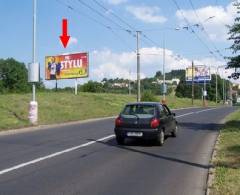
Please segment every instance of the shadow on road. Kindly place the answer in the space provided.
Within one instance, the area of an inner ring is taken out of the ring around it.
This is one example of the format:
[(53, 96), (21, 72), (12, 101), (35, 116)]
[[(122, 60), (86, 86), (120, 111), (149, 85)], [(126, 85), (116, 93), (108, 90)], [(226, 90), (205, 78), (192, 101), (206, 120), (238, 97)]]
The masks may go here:
[(204, 130), (213, 131), (218, 131), (223, 128), (223, 124), (211, 123), (199, 123), (193, 122), (195, 123), (191, 122), (179, 122), (179, 127), (182, 127), (180, 128), (186, 130), (190, 129), (188, 130), (200, 131)]
[[(127, 146), (123, 146), (117, 145), (117, 144), (114, 138), (110, 140), (109, 140), (106, 142), (94, 140), (95, 139), (89, 139), (92, 141), (97, 141), (95, 142), (100, 143), (108, 146), (120, 148), (120, 149), (130, 151), (135, 153), (139, 153), (145, 155), (159, 159), (161, 159), (178, 163), (180, 163), (195, 167), (203, 169), (208, 169), (212, 166), (210, 165), (205, 165), (197, 163), (187, 161), (172, 157), (156, 154), (140, 150), (133, 148), (131, 148)], [(149, 146), (149, 144), (146, 145)]]

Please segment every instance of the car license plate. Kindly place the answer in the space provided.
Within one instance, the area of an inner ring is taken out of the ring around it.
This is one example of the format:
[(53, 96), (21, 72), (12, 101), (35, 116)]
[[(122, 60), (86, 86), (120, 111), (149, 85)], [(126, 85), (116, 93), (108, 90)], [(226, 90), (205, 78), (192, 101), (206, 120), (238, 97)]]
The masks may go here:
[(129, 132), (128, 131), (127, 136), (132, 137), (142, 137), (143, 135), (143, 133), (141, 132)]

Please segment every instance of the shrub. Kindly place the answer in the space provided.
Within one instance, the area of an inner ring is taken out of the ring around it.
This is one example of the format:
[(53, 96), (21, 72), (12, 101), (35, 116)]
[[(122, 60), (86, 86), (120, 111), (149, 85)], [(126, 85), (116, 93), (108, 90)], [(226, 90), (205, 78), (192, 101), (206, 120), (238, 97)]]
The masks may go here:
[(156, 102), (158, 102), (159, 101), (154, 94), (150, 91), (145, 91), (142, 96), (141, 99), (141, 101)]

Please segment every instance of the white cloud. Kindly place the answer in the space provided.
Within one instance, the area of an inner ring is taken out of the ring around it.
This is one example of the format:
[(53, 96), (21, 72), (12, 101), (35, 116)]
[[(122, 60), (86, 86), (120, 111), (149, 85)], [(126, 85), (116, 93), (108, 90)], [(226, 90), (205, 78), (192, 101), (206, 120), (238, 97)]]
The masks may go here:
[[(97, 50), (90, 53), (91, 62), (90, 71), (90, 79), (97, 80), (99, 81), (106, 77), (107, 78), (116, 78), (116, 77), (128, 79), (129, 77), (129, 71), (131, 71), (131, 79), (134, 80), (136, 79), (136, 52), (129, 52), (115, 53), (108, 49), (105, 49), (100, 51)], [(141, 78), (150, 77), (155, 75), (156, 71), (162, 71), (163, 53), (163, 49), (156, 47), (149, 48), (143, 48), (140, 50), (141, 56), (140, 65), (141, 63)], [(184, 69), (189, 66), (191, 66), (191, 60), (183, 57), (180, 59), (172, 50), (166, 49), (165, 54), (166, 73), (174, 69)], [(212, 58), (202, 58), (195, 61), (195, 64), (199, 65), (203, 65), (214, 66), (222, 65), (224, 62), (216, 60)]]
[(128, 2), (126, 1), (128, 0), (107, 0), (108, 3), (114, 5), (118, 5), (124, 3)]
[(70, 37), (69, 44), (68, 42), (69, 46), (71, 45), (74, 45), (78, 43), (78, 39), (74, 37)]
[[(186, 25), (183, 16), (184, 15), (192, 25), (197, 24), (199, 24), (199, 20), (204, 25), (205, 29), (209, 35), (210, 39), (216, 41), (226, 41), (228, 37), (228, 28), (225, 26), (233, 24), (235, 18), (237, 14), (236, 12), (236, 8), (234, 7), (232, 3), (231, 3), (225, 7), (219, 6), (209, 6), (196, 9), (196, 14), (197, 12), (198, 17), (195, 15), (194, 10), (184, 10), (178, 11), (177, 10), (176, 15), (182, 25)], [(214, 17), (210, 19), (209, 20), (210, 17)]]
[(138, 19), (144, 22), (149, 23), (164, 23), (168, 20), (163, 16), (159, 15), (160, 8), (156, 6), (151, 7), (149, 6), (128, 6), (127, 5), (126, 10), (133, 15)]

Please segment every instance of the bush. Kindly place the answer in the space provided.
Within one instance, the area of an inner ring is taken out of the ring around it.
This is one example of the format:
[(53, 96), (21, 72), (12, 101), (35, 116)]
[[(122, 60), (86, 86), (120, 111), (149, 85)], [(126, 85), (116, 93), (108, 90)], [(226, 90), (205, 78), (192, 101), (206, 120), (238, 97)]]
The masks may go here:
[(158, 102), (159, 101), (154, 94), (150, 91), (145, 91), (147, 92), (144, 92), (141, 98), (141, 101), (156, 102)]
[(104, 92), (103, 89), (103, 85), (100, 83), (93, 81), (87, 81), (89, 82), (84, 84), (80, 87), (80, 91), (85, 92), (100, 93)]

